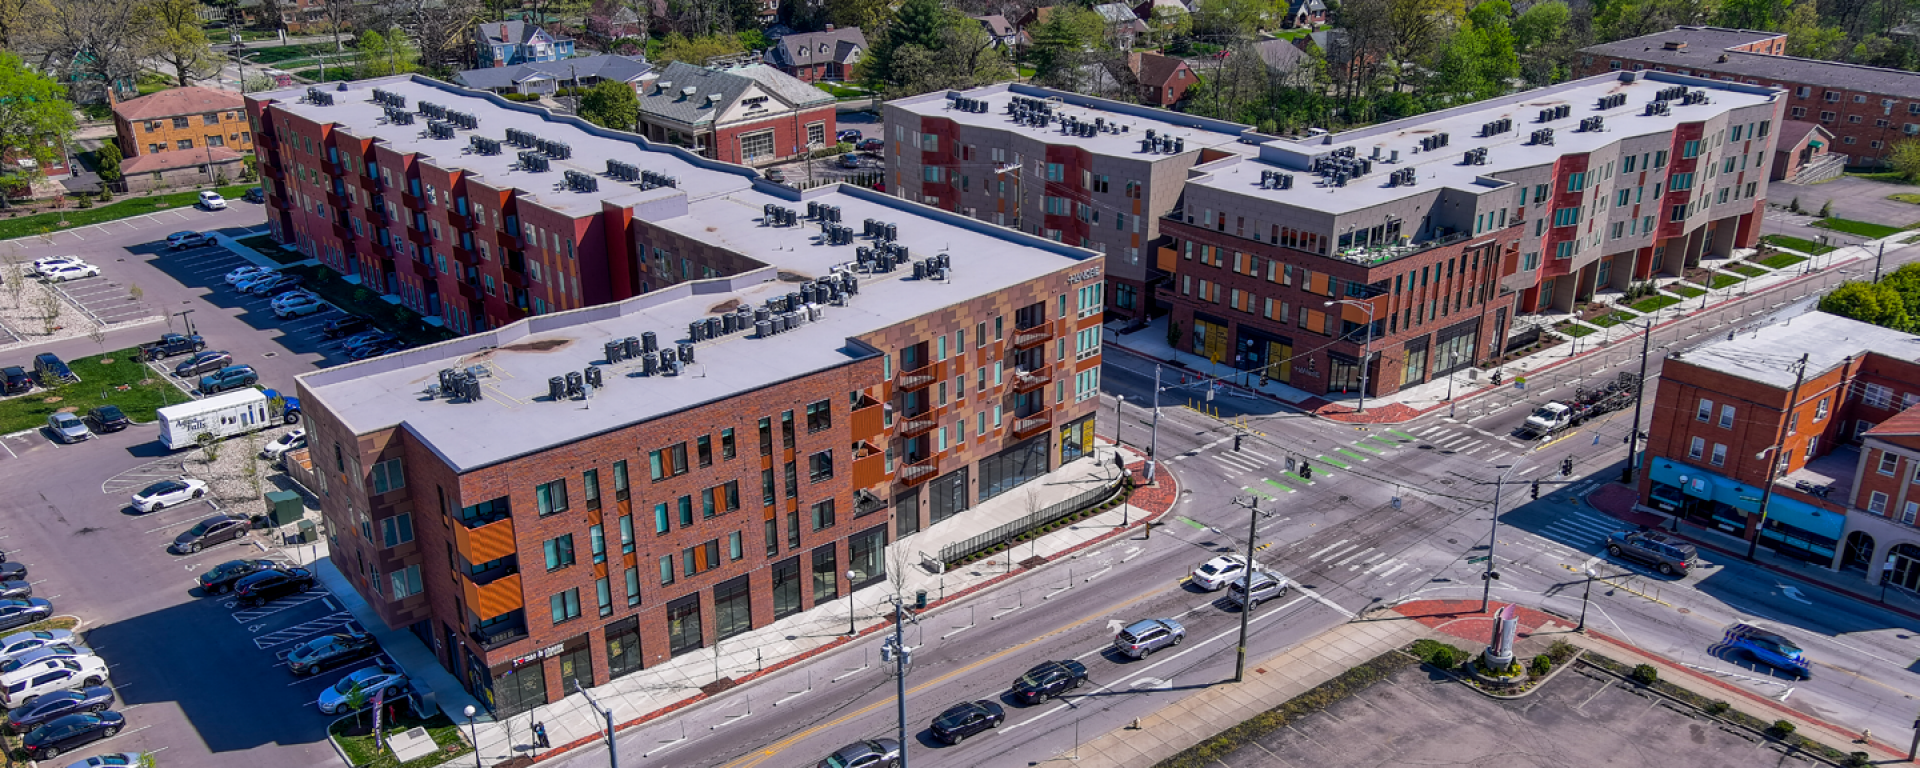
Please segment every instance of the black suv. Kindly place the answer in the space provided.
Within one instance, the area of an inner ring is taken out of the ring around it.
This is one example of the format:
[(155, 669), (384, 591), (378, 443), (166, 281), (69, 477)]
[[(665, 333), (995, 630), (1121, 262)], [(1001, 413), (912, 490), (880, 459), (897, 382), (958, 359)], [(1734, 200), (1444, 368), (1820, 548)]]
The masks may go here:
[(251, 574), (239, 580), (234, 586), (234, 592), (242, 605), (258, 606), (283, 596), (304, 592), (315, 584), (315, 579), (311, 572), (302, 568), (284, 568), (276, 567)]
[(321, 636), (295, 647), (286, 658), (290, 671), (297, 675), (310, 675), (331, 667), (370, 656), (379, 651), (379, 645), (376, 639), (368, 633), (356, 630)]
[(275, 561), (261, 559), (244, 559), (225, 562), (215, 566), (207, 572), (200, 575), (198, 580), (204, 594), (215, 595), (231, 590), (234, 583), (251, 574), (279, 566)]
[(1087, 678), (1087, 670), (1081, 662), (1074, 660), (1046, 661), (1030, 669), (1015, 682), (1011, 690), (1012, 698), (1021, 705), (1032, 705), (1057, 696), (1066, 691), (1078, 688)]
[(23, 394), (30, 391), (34, 385), (34, 381), (23, 367), (16, 366), (0, 368), (0, 386), (4, 386), (0, 393), (7, 395)]
[(132, 422), (117, 406), (107, 405), (90, 409), (84, 420), (96, 433), (116, 432), (131, 426)]
[(78, 378), (61, 358), (52, 353), (41, 353), (34, 358), (34, 376), (38, 384), (42, 387), (48, 387), (50, 382), (56, 379), (61, 382), (78, 382)]
[(1614, 557), (1638, 561), (1654, 567), (1660, 574), (1670, 576), (1678, 575), (1683, 576), (1697, 563), (1697, 549), (1694, 545), (1655, 531), (1614, 533), (1608, 537), (1607, 550)]
[(358, 315), (348, 315), (329, 322), (322, 327), (321, 332), (325, 338), (334, 339), (354, 335), (372, 329), (373, 326), (369, 318)]

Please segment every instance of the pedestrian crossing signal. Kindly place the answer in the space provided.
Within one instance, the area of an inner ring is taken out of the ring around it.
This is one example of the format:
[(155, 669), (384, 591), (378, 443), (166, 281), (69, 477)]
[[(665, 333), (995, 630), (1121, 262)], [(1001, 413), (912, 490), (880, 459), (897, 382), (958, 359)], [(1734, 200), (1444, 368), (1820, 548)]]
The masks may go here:
[(1240, 452), (1242, 443), (1243, 434), (1235, 434), (1233, 440), (1233, 452)]
[(1540, 495), (1540, 482), (1537, 480), (1532, 482), (1530, 491), (1532, 499), (1537, 500)]
[(1311, 479), (1313, 472), (1310, 463), (1302, 461), (1299, 473), (1303, 479)]
[(1563, 459), (1561, 467), (1561, 476), (1570, 476), (1573, 472), (1573, 461), (1571, 457)]

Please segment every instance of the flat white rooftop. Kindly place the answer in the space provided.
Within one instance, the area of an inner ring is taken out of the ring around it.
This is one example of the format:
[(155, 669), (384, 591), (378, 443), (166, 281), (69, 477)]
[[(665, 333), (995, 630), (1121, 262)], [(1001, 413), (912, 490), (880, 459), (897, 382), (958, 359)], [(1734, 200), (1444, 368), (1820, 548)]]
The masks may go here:
[(1822, 312), (1811, 312), (1754, 331), (1733, 334), (1731, 339), (1707, 343), (1674, 357), (1686, 363), (1785, 390), (1793, 385), (1795, 374), (1791, 369), (1803, 353), (1808, 355), (1807, 378), (1812, 379), (1865, 352), (1874, 352), (1902, 360), (1920, 363), (1920, 336), (1901, 332)]
[[(951, 119), (961, 124), (997, 129), (1031, 137), (1040, 142), (1075, 145), (1102, 155), (1151, 157), (1155, 154), (1143, 151), (1141, 143), (1147, 132), (1184, 140), (1186, 152), (1215, 148), (1240, 154), (1256, 154), (1258, 142), (1269, 138), (1255, 133), (1248, 126), (1166, 110), (1128, 104), (1025, 85), (1004, 83), (962, 91), (934, 92), (888, 102), (888, 106), (923, 116)], [(1008, 108), (1015, 99), (1034, 99), (1049, 102), (1055, 118), (1048, 127), (1016, 123)], [(1083, 136), (1067, 134), (1065, 117), (1090, 123), (1097, 119), (1125, 130)], [(956, 107), (955, 97), (985, 102), (985, 112), (967, 111)]]

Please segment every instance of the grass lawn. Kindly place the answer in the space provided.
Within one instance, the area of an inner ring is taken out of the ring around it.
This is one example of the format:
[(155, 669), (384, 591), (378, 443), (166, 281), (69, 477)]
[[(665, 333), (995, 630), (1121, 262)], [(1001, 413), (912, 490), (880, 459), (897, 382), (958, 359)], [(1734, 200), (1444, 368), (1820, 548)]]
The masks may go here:
[(872, 94), (868, 91), (857, 87), (852, 87), (830, 82), (819, 82), (815, 84), (818, 88), (831, 94), (841, 100), (869, 98)]
[(263, 255), (282, 264), (289, 264), (305, 260), (306, 256), (296, 250), (288, 250), (278, 243), (269, 235), (258, 235), (252, 237), (236, 240), (238, 244), (254, 249)]
[(472, 752), (458, 725), (444, 714), (428, 720), (402, 714), (389, 724), (383, 724), (383, 735), (401, 732), (418, 726), (425, 727), (441, 750), (431, 755), (403, 764), (382, 744), (376, 743), (370, 733), (353, 734), (366, 728), (371, 722), (371, 715), (360, 718), (366, 725), (356, 726), (356, 719), (350, 718), (329, 725), (329, 734), (342, 748), (352, 765), (364, 768), (426, 768), (444, 763)]
[(1016, 70), (1020, 77), (1029, 79), (1035, 76), (1037, 72), (1036, 68), (1028, 66), (1017, 66)]
[[(1741, 282), (1745, 279), (1743, 278), (1716, 272), (1710, 272), (1705, 274), (1709, 279), (1709, 283), (1706, 284), (1708, 288), (1716, 290), (1726, 288)], [(1699, 278), (1692, 278), (1697, 281)]]
[(1598, 332), (1598, 329), (1577, 323), (1563, 322), (1555, 326), (1555, 332), (1559, 333), (1572, 338), (1578, 338)]
[(454, 338), (455, 333), (426, 324), (417, 313), (402, 306), (386, 301), (372, 291), (347, 282), (327, 267), (316, 265), (288, 267), (285, 271), (306, 277), (306, 287), (321, 297), (341, 307), (370, 318), (379, 326), (395, 334), (410, 345), (419, 346)]
[[(130, 348), (69, 361), (70, 367), (82, 381), (62, 387), (56, 394), (38, 390), (0, 402), (0, 433), (8, 433), (45, 426), (48, 417), (60, 409), (75, 409), (81, 414), (94, 407), (108, 404), (117, 405), (130, 418), (137, 422), (154, 422), (158, 408), (184, 402), (191, 399), (139, 361), (135, 355), (136, 349)], [(56, 403), (45, 402), (50, 397), (60, 397)], [(156, 330), (153, 335), (157, 338), (162, 331)], [(102, 359), (111, 359), (113, 363), (103, 363)], [(144, 378), (151, 383), (139, 384)]]
[[(118, 199), (114, 202), (85, 209), (73, 208), (27, 216), (0, 220), (0, 240), (15, 238), (132, 217), (162, 210), (193, 206), (197, 202), (198, 191), (192, 191), (133, 198)], [(217, 188), (221, 195), (230, 199), (239, 198), (252, 184), (242, 184)], [(58, 223), (63, 219), (68, 223), (64, 228)]]
[(1637, 318), (1638, 314), (1623, 310), (1618, 310), (1587, 321), (1593, 325), (1602, 328), (1608, 328), (1628, 322)]
[(1680, 303), (1682, 299), (1676, 297), (1661, 295), (1655, 295), (1633, 303), (1629, 305), (1633, 310), (1643, 313), (1651, 313)]
[(271, 65), (294, 60), (310, 58), (317, 53), (331, 53), (329, 45), (289, 45), (252, 49), (251, 63), (259, 65)]
[(1806, 257), (1784, 252), (1779, 252), (1762, 259), (1758, 259), (1757, 263), (1775, 270), (1781, 269), (1807, 261)]
[(1829, 217), (1815, 222), (1814, 226), (1875, 239), (1884, 238), (1903, 231), (1902, 228), (1839, 218)]
[(1915, 182), (1908, 180), (1900, 171), (1884, 171), (1869, 173), (1846, 173), (1847, 176), (1881, 182), (1905, 185), (1911, 185)]
[(1748, 264), (1731, 264), (1722, 269), (1743, 275), (1750, 278), (1768, 274), (1767, 270)]
[(1912, 204), (1920, 204), (1920, 194), (1912, 193), (1895, 193), (1887, 196), (1887, 199)]
[(1661, 290), (1672, 293), (1687, 298), (1694, 298), (1706, 294), (1705, 290), (1680, 283), (1673, 283)]
[(1764, 235), (1762, 240), (1778, 247), (1789, 248), (1810, 255), (1822, 255), (1835, 249), (1831, 246), (1823, 245), (1810, 240), (1783, 235)]

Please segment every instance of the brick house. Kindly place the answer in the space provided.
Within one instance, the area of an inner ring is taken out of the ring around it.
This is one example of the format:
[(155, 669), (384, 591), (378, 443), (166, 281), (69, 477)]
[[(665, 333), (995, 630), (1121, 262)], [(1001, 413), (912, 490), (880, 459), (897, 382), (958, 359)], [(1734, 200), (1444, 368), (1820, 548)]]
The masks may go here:
[(244, 160), (246, 156), (227, 148), (218, 147), (189, 151), (173, 151), (128, 158), (123, 161), (121, 169), (123, 176), (124, 192), (138, 194), (162, 188), (188, 188), (238, 180), (244, 171)]
[(238, 93), (199, 87), (170, 89), (116, 104), (114, 110), (116, 133), (123, 153), (127, 158), (173, 151), (185, 152), (198, 150), (202, 156), (208, 148), (226, 149), (243, 154), (253, 151), (253, 132), (245, 117), (243, 99)]
[[(369, 286), (433, 286), (442, 321), (473, 336), (299, 377), (311, 437), (310, 460), (334, 558), (386, 625), (409, 628), (500, 718), (565, 696), (569, 678), (594, 686), (885, 581), (884, 549), (1085, 454), (1092, 439), (1098, 385), (1103, 259), (1097, 254), (865, 190), (831, 186), (802, 191), (770, 184), (743, 169), (535, 108), (413, 76), (356, 83), (315, 100), (297, 89), (249, 95), (249, 111), (258, 121), (273, 230)], [(945, 280), (908, 279), (915, 267), (840, 269), (878, 239), (857, 235), (836, 246), (818, 241), (822, 205), (841, 221), (884, 220), (916, 263), (949, 252), (958, 268)], [(394, 122), (381, 98), (458, 114), (452, 138)], [(476, 392), (421, 398), (422, 386), (445, 369), (480, 367)], [(500, 315), (501, 293), (548, 297), (532, 314)], [(798, 226), (773, 226), (772, 209), (796, 211)], [(460, 317), (467, 310), (498, 319), (470, 328)], [(495, 151), (491, 140), (542, 141)]]
[(1283, 28), (1305, 28), (1310, 29), (1324, 26), (1328, 21), (1328, 9), (1322, 0), (1291, 0), (1288, 10), (1282, 22)]
[(1611, 71), (1647, 69), (1788, 90), (1786, 119), (1816, 122), (1833, 133), (1838, 143), (1831, 151), (1848, 156), (1854, 165), (1883, 166), (1895, 142), (1920, 136), (1920, 73), (1891, 69), (1785, 56), (1785, 33), (1705, 27), (1680, 26), (1669, 30), (1583, 49), (1579, 69), (1583, 76)]
[(780, 38), (768, 53), (767, 62), (781, 71), (803, 82), (842, 81), (851, 78), (855, 66), (866, 53), (867, 40), (859, 27), (836, 28), (827, 24), (827, 30), (819, 32), (790, 34)]
[(830, 145), (836, 133), (835, 97), (764, 64), (726, 69), (711, 69), (681, 62), (671, 62), (640, 93), (642, 133), (653, 141), (688, 147), (719, 161), (759, 167), (806, 154), (809, 149)]
[(1835, 140), (1833, 133), (1819, 124), (1793, 120), (1787, 120), (1782, 122), (1769, 180), (1809, 184), (1837, 177), (1844, 172), (1846, 156), (1829, 152)]
[(1144, 104), (1161, 107), (1171, 107), (1183, 100), (1188, 89), (1199, 81), (1185, 59), (1151, 52), (1134, 52), (1127, 55), (1126, 62), (1138, 89), (1138, 96)]
[(477, 25), (474, 32), (476, 58), (475, 67), (502, 67), (530, 63), (560, 61), (574, 56), (575, 45), (572, 39), (556, 38), (537, 25), (521, 21), (503, 21)]
[[(1662, 366), (1639, 481), (1642, 508), (1760, 542), (1781, 554), (1833, 569), (1859, 572), (1869, 583), (1878, 583), (1881, 568), (1894, 554), (1897, 581), (1910, 588), (1920, 585), (1920, 532), (1913, 528), (1914, 471), (1915, 424), (1920, 422), (1920, 365), (1913, 356), (1919, 337), (1815, 311), (1668, 357)], [(1764, 530), (1760, 518), (1761, 498), (1767, 502)], [(1804, 352), (1804, 372), (1795, 369)]]

